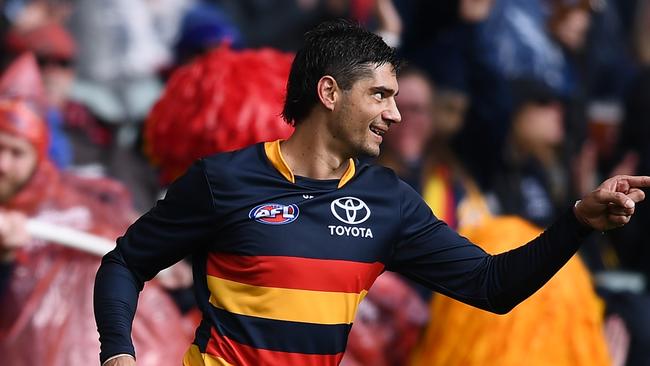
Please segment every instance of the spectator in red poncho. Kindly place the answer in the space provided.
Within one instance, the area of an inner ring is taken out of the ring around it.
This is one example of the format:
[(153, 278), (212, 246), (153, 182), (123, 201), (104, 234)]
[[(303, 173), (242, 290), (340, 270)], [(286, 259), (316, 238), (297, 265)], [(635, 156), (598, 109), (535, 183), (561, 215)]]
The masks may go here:
[[(59, 172), (47, 157), (48, 129), (34, 107), (34, 101), (24, 97), (1, 97), (0, 102), (0, 285), (0, 352), (4, 365), (40, 365), (53, 366), (94, 364), (99, 347), (92, 312), (92, 290), (94, 275), (100, 262), (99, 257), (30, 237), (27, 224), (28, 220), (46, 222), (113, 239), (132, 221), (133, 216), (127, 192), (115, 182), (97, 179), (93, 180), (82, 179)], [(134, 339), (140, 350), (139, 365), (167, 365), (169, 361), (179, 358), (191, 334), (171, 300), (154, 283), (145, 290), (146, 295), (141, 298), (134, 330)]]

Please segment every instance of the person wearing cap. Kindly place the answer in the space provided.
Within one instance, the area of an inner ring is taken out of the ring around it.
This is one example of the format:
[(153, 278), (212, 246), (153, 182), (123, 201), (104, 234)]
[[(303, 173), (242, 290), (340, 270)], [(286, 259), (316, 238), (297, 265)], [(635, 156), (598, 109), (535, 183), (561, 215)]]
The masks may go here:
[[(52, 22), (26, 29), (14, 28), (5, 36), (4, 42), (10, 54), (15, 55), (22, 55), (28, 52), (33, 54), (38, 64), (43, 85), (31, 92), (41, 94), (42, 114), (47, 123), (50, 134), (49, 154), (51, 159), (59, 168), (66, 168), (73, 162), (73, 151), (68, 137), (64, 132), (64, 116), (75, 76), (73, 62), (76, 52), (75, 42), (72, 37), (63, 26), (55, 22)], [(25, 70), (18, 68), (16, 72), (25, 74)]]
[[(1, 88), (0, 93), (0, 309), (0, 352), (3, 365), (45, 365), (49, 366), (90, 365), (95, 359), (100, 346), (95, 337), (91, 298), (94, 274), (99, 264), (98, 256), (32, 237), (29, 223), (43, 222), (112, 239), (129, 224), (134, 216), (128, 194), (119, 183), (103, 179), (87, 179), (60, 172), (48, 157), (49, 132), (38, 112), (38, 103), (22, 93)], [(185, 338), (189, 338), (184, 321), (171, 299), (155, 283), (145, 291), (147, 300), (141, 304), (142, 319), (136, 322), (134, 337), (144, 353), (142, 363), (148, 365), (172, 365), (164, 361), (182, 355)], [(8, 70), (10, 77), (1, 77), (0, 86), (35, 87), (19, 83), (16, 78), (37, 74), (36, 70), (25, 74), (12, 73), (11, 65)], [(34, 58), (27, 57), (16, 61), (37, 68)]]
[(422, 198), (389, 169), (357, 162), (360, 155), (378, 156), (385, 131), (402, 119), (394, 101), (399, 89), (396, 77), (400, 63), (394, 51), (380, 37), (346, 21), (324, 22), (306, 34), (303, 48), (297, 53), (289, 74), (283, 115), (296, 129), (286, 141), (277, 140), (203, 158), (171, 185), (164, 199), (139, 219), (118, 240), (117, 247), (104, 257), (96, 278), (94, 298), (96, 319), (102, 347), (99, 361), (108, 366), (136, 365), (131, 329), (140, 289), (160, 271), (192, 253), (196, 296), (203, 318), (182, 361), (185, 366), (220, 365), (339, 365), (357, 308), (377, 276), (386, 269), (401, 273), (431, 288), (479, 308), (498, 313), (506, 313), (541, 287), (573, 256), (588, 233), (624, 226), (630, 219), (637, 203), (646, 198), (641, 188), (650, 186), (650, 177), (617, 176), (609, 179), (568, 209), (543, 234), (515, 250), (491, 256), (436, 218)]

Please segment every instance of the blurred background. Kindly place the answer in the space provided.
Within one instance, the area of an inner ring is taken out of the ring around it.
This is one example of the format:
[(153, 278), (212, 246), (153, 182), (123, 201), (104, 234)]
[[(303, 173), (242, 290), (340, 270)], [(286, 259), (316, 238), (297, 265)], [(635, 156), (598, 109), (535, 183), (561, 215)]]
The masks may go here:
[[(400, 92), (397, 101), (404, 123), (392, 126), (376, 162), (388, 166), (421, 193), (436, 215), (490, 252), (501, 252), (529, 240), (604, 179), (615, 174), (650, 174), (650, 0), (17, 0), (0, 1), (0, 100), (24, 99), (48, 130), (47, 159), (58, 174), (64, 191), (72, 189), (91, 200), (69, 201), (92, 209), (93, 217), (124, 217), (111, 231), (78, 228), (113, 240), (129, 223), (152, 206), (170, 182), (200, 156), (290, 135), (292, 129), (279, 118), (292, 54), (300, 47), (303, 33), (326, 19), (348, 18), (377, 33), (408, 62), (399, 76)], [(361, 305), (343, 365), (650, 365), (650, 298), (647, 285), (650, 273), (650, 207), (642, 203), (627, 227), (592, 236), (580, 252), (546, 287), (507, 316), (497, 316), (464, 307), (394, 274), (382, 275)], [(0, 350), (15, 353), (12, 365), (31, 365), (35, 359), (46, 365), (86, 365), (84, 357), (70, 361), (64, 344), (36, 350), (17, 346), (28, 321), (40, 308), (52, 307), (42, 288), (70, 287), (72, 282), (61, 280), (24, 289), (24, 301), (10, 295), (15, 278), (38, 278), (36, 266), (21, 269), (20, 252), (42, 253), (26, 244), (4, 259), (0, 297), (13, 298), (14, 314), (0, 306)], [(192, 324), (198, 319), (191, 294), (190, 258), (156, 282), (182, 321)], [(89, 331), (74, 330), (74, 338), (89, 339), (88, 347), (96, 356), (97, 336), (91, 325)], [(4, 203), (0, 208), (47, 220), (42, 212)], [(62, 321), (52, 313), (33, 329), (55, 332), (42, 324), (76, 322), (72, 317)], [(91, 297), (91, 287), (78, 288), (71, 297)], [(74, 255), (66, 255), (63, 263), (78, 261)], [(43, 254), (51, 259), (61, 254), (57, 251)]]

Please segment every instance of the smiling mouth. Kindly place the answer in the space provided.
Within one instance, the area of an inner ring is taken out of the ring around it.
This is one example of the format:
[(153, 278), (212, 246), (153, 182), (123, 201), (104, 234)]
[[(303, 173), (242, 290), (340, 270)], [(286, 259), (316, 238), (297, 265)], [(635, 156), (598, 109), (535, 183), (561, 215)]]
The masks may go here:
[(383, 128), (376, 126), (372, 125), (370, 126), (369, 127), (370, 131), (376, 135), (380, 136), (378, 137), (383, 137), (385, 133), (386, 133), (388, 129), (387, 128)]

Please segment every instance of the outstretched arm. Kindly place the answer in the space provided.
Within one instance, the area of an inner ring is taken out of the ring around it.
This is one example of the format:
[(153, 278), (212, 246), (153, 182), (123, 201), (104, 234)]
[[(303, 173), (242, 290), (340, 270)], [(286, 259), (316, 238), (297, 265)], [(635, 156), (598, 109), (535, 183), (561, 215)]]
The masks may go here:
[(505, 253), (490, 255), (451, 229), (443, 222), (435, 218), (426, 204), (409, 188), (402, 188), (402, 231), (400, 242), (396, 245), (393, 257), (387, 268), (401, 273), (437, 291), (474, 306), (497, 313), (505, 313), (539, 289), (574, 255), (586, 235), (595, 230), (604, 230), (625, 225), (634, 211), (634, 204), (644, 199), (642, 187), (650, 186), (650, 177), (636, 177), (618, 176), (608, 180), (597, 189), (584, 197), (572, 211), (568, 211), (539, 236), (528, 243)]

